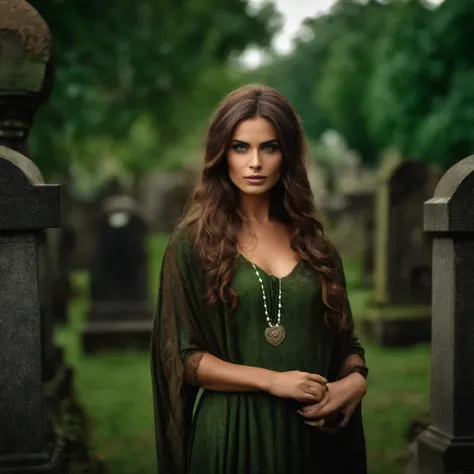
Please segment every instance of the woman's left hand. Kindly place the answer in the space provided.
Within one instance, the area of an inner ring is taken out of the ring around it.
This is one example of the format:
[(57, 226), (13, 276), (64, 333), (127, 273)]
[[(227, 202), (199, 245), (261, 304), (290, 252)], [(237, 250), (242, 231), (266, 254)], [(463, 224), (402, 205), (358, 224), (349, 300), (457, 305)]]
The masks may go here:
[[(338, 381), (327, 384), (328, 389), (327, 394), (320, 402), (315, 404), (306, 406), (297, 412), (305, 419), (306, 424), (317, 427), (328, 433), (334, 433), (339, 431), (339, 428), (346, 426), (354, 412), (360, 403), (366, 392), (366, 383), (364, 378), (358, 373), (353, 373)], [(331, 415), (335, 415), (338, 412), (342, 412), (345, 416), (336, 427), (324, 427), (325, 418), (331, 419)]]

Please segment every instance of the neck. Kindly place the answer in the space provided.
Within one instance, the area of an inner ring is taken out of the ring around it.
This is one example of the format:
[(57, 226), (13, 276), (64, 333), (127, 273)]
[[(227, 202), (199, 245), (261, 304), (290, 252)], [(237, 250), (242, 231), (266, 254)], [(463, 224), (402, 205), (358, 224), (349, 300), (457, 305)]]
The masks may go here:
[(242, 194), (240, 196), (240, 210), (245, 220), (249, 224), (260, 224), (268, 222), (270, 219), (269, 210), (270, 212), (270, 193), (256, 195)]

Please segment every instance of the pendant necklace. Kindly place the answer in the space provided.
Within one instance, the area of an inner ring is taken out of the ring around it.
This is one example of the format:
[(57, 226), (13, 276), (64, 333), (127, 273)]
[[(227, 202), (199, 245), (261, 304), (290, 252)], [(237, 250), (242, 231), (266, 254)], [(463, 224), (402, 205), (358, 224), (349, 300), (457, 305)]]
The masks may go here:
[(281, 324), (281, 278), (278, 279), (279, 283), (278, 302), (278, 306), (277, 319), (275, 324), (273, 324), (269, 316), (267, 304), (266, 299), (266, 295), (262, 280), (255, 264), (251, 262), (261, 286), (262, 292), (265, 315), (268, 326), (265, 330), (265, 338), (271, 345), (275, 347), (281, 344), (285, 338), (285, 330)]

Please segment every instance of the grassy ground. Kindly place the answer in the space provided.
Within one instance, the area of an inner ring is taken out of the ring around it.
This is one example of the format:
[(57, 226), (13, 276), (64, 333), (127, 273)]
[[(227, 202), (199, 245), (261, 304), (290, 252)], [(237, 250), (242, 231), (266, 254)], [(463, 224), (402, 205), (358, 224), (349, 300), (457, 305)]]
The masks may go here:
[[(93, 449), (107, 462), (110, 474), (156, 474), (152, 405), (148, 353), (133, 353), (95, 357), (85, 357), (79, 347), (78, 336), (87, 305), (86, 298), (79, 298), (71, 305), (70, 324), (57, 330), (57, 341), (65, 347), (67, 359), (76, 369), (76, 385), (79, 396), (88, 413), (92, 430)], [(409, 421), (428, 407), (429, 395), (429, 347), (425, 345), (408, 349), (381, 349), (365, 342), (370, 375), (368, 382), (368, 393), (364, 401), (364, 421), (366, 432), (370, 474), (397, 474), (402, 472), (400, 456), (405, 446), (404, 434)], [(367, 291), (351, 289), (357, 278), (357, 265), (353, 262), (345, 262), (351, 301), (355, 313), (361, 312), (367, 296)], [(151, 243), (153, 262), (150, 281), (155, 295), (161, 256), (167, 238), (155, 238)], [(79, 289), (86, 288), (87, 278), (84, 274), (77, 274), (74, 280)]]

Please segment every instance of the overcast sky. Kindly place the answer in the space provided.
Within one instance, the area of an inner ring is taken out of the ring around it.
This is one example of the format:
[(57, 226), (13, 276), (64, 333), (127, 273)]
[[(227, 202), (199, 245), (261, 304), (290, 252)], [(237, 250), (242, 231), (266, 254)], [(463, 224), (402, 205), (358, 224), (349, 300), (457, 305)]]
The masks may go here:
[[(291, 51), (291, 47), (292, 39), (297, 35), (302, 21), (308, 17), (312, 17), (325, 12), (331, 7), (335, 0), (272, 0), (283, 17), (284, 25), (281, 32), (275, 37), (273, 45), (276, 50), (281, 53), (287, 53)], [(261, 54), (256, 50), (250, 50), (242, 57), (243, 63), (253, 68), (261, 63)], [(260, 6), (263, 2), (263, 0), (249, 0), (251, 5)], [(444, 0), (430, 0), (431, 3), (437, 4)]]

